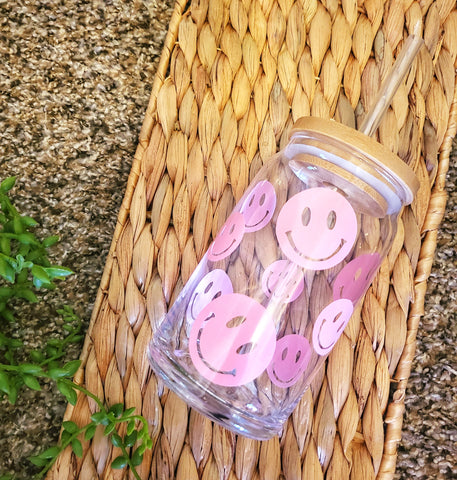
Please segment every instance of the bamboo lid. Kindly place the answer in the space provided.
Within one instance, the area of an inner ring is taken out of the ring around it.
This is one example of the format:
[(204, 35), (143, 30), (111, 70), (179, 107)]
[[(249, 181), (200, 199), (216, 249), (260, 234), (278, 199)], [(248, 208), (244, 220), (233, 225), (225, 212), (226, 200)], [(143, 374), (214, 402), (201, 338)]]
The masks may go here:
[(406, 205), (411, 203), (419, 187), (419, 182), (413, 170), (396, 155), (374, 139), (356, 130), (332, 120), (327, 120), (315, 117), (302, 117), (296, 121), (291, 131), (290, 139), (303, 135), (311, 135), (322, 140), (328, 139), (332, 143), (336, 142), (356, 153), (360, 154), (362, 158), (355, 156), (350, 156), (350, 162), (363, 171), (368, 169), (364, 164), (363, 157), (370, 159), (376, 167), (385, 172), (384, 183), (388, 178), (392, 180), (392, 185), (388, 185), (400, 199), (402, 204)]

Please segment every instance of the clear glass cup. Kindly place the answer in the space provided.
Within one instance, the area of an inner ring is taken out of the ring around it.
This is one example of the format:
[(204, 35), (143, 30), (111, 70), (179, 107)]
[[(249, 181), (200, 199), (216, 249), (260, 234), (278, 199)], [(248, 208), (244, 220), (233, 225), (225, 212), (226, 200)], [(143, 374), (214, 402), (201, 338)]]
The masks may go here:
[(370, 285), (395, 236), (398, 215), (403, 205), (411, 202), (418, 187), (413, 171), (394, 154), (371, 138), (337, 122), (305, 117), (296, 122), (287, 147), (266, 162), (228, 218), (155, 333), (148, 350), (151, 365), (169, 387), (194, 408), (225, 427), (248, 437), (261, 440), (270, 438), (278, 433), (346, 327), (356, 306)]

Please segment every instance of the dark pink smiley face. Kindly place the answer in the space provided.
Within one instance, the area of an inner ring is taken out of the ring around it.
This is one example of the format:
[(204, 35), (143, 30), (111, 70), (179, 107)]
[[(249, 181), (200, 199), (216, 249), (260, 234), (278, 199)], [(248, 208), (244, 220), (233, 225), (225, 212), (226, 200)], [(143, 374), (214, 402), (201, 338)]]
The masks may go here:
[(293, 196), (285, 203), (278, 216), (276, 227), (276, 232), (279, 244), (285, 255), (293, 262), (305, 268), (312, 270), (321, 270), (333, 267), (344, 259), (351, 250), (357, 235), (357, 219), (354, 210), (344, 196), (333, 190), (319, 187), (305, 190)]
[(287, 260), (278, 260), (267, 267), (262, 276), (262, 289), (267, 297), (274, 297), (282, 302), (287, 303), (294, 301), (302, 292), (304, 288), (304, 276), (301, 268)]
[(278, 340), (273, 358), (267, 369), (268, 376), (273, 383), (278, 386), (284, 388), (289, 387), (295, 384), (306, 369), (310, 360), (312, 352), (309, 342), (305, 337), (295, 334), (291, 334), (283, 337)]
[(220, 269), (215, 269), (204, 276), (198, 284), (191, 296), (186, 313), (187, 319), (190, 321), (194, 321), (203, 308), (213, 300), (218, 297), (225, 294), (233, 293), (233, 287), (230, 279), (226, 272)]
[(312, 337), (313, 347), (318, 355), (327, 355), (332, 349), (344, 330), (353, 312), (353, 303), (347, 299), (338, 299), (330, 304), (322, 310), (315, 322), (313, 329)]
[(256, 184), (244, 201), (240, 210), (245, 219), (245, 228), (247, 232), (253, 232), (259, 230), (269, 223), (272, 217), (276, 206), (276, 194), (273, 185), (265, 180)]
[(266, 369), (274, 354), (276, 342), (276, 330), (274, 322), (264, 307), (251, 298), (241, 294), (234, 293), (220, 296), (214, 300), (201, 311), (191, 328), (189, 339), (189, 350), (192, 361), (198, 372), (208, 380), (216, 384), (226, 386), (240, 386), (253, 380)]
[(243, 214), (239, 212), (233, 212), (225, 222), (208, 251), (208, 258), (213, 261), (221, 260), (229, 255), (238, 247), (242, 240), (245, 230), (245, 220)]
[(342, 298), (346, 298), (350, 300), (355, 304), (367, 290), (381, 262), (381, 256), (377, 253), (360, 255), (354, 259), (345, 266), (337, 276), (333, 285), (333, 299), (336, 300)]

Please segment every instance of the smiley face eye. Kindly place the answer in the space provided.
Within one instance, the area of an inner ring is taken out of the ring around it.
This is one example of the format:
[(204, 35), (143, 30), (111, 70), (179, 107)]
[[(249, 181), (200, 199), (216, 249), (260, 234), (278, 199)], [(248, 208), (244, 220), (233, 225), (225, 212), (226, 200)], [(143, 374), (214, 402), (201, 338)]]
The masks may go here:
[(338, 312), (336, 316), (334, 317), (333, 322), (334, 323), (336, 324), (339, 320), (342, 314), (342, 312)]
[(210, 282), (207, 286), (204, 291), (204, 294), (206, 294), (210, 291), (213, 286), (213, 282)]
[(227, 328), (234, 328), (238, 327), (247, 321), (245, 316), (236, 316), (229, 320), (226, 324)]
[(249, 342), (239, 347), (236, 351), (237, 354), (242, 355), (251, 353), (254, 349), (256, 345), (255, 343), (251, 342)]
[(266, 194), (264, 193), (263, 193), (260, 198), (259, 203), (260, 207), (261, 205), (262, 207), (265, 202), (266, 198)]
[(336, 212), (333, 210), (331, 210), (328, 215), (327, 218), (327, 226), (329, 230), (331, 230), (335, 227), (336, 223)]
[(305, 207), (302, 213), (302, 217), (301, 218), (303, 226), (308, 226), (309, 222), (310, 224), (311, 216), (311, 211), (309, 207)]

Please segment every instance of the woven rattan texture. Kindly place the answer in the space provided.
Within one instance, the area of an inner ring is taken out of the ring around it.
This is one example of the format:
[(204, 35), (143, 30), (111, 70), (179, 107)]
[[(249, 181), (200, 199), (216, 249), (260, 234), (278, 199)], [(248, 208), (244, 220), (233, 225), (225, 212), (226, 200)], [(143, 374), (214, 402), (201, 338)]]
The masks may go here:
[[(127, 408), (134, 406), (149, 420), (156, 448), (146, 453), (139, 471), (143, 479), (227, 479), (387, 479), (393, 477), (397, 446), (401, 433), (404, 394), (415, 347), (415, 338), (445, 201), (444, 183), (452, 137), (456, 129), (455, 69), (457, 50), (457, 12), (455, 1), (354, 2), (206, 0), (176, 3), (115, 233), (82, 356), (83, 365), (76, 378), (109, 404), (124, 402)], [(197, 414), (161, 385), (149, 369), (145, 350), (157, 324), (190, 275), (211, 240), (254, 175), (266, 159), (286, 142), (292, 123), (302, 115), (318, 116), (357, 126), (408, 34), (418, 30), (426, 42), (403, 86), (399, 90), (378, 131), (379, 140), (414, 168), (422, 184), (415, 202), (403, 212), (396, 240), (372, 287), (329, 358), (328, 364), (302, 399), (280, 437), (263, 443), (238, 437)], [(99, 431), (90, 443), (85, 443), (83, 459), (76, 458), (68, 449), (59, 459), (49, 478), (125, 478), (127, 471), (110, 469), (110, 463), (119, 453)], [(75, 407), (69, 406), (65, 418), (83, 424), (95, 410), (96, 405), (81, 395)]]

